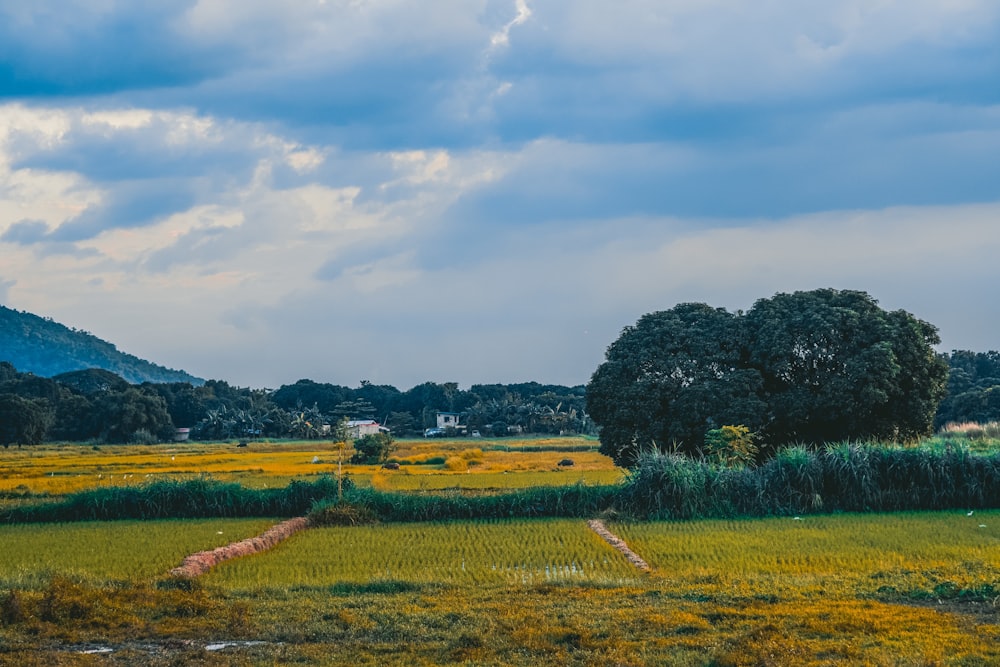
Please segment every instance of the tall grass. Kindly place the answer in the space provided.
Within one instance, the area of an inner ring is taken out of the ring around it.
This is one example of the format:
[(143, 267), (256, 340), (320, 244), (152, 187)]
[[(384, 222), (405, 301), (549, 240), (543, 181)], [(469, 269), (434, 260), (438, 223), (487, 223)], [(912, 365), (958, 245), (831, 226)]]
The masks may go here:
[[(317, 500), (338, 497), (337, 481), (331, 477), (321, 477), (312, 482), (294, 481), (285, 487), (273, 489), (251, 489), (235, 483), (225, 483), (205, 477), (184, 481), (158, 481), (138, 486), (106, 487), (74, 493), (61, 502), (10, 507), (0, 512), (0, 522), (13, 523), (92, 520), (224, 517), (282, 517), (304, 515)], [(345, 488), (350, 489), (350, 480), (345, 478)]]
[(724, 468), (671, 454), (651, 453), (643, 455), (625, 483), (618, 505), (625, 513), (642, 518), (686, 518), (783, 515), (841, 511), (879, 511), (1000, 508), (1000, 454), (976, 455), (961, 447), (935, 451), (842, 443), (817, 452), (798, 447), (787, 449), (757, 468)]
[(494, 519), (550, 517), (590, 517), (612, 507), (621, 489), (619, 485), (593, 485), (576, 484), (570, 486), (530, 488), (492, 495), (469, 495), (458, 493), (448, 493), (436, 495), (421, 495), (380, 491), (369, 488), (356, 488), (345, 497), (349, 503), (369, 509), (383, 521), (439, 521), (457, 519)]

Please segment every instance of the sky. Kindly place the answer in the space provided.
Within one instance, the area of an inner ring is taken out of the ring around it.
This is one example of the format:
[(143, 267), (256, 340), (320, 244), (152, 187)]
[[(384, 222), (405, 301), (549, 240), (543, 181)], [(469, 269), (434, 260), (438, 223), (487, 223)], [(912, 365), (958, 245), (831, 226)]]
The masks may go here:
[(0, 303), (85, 330), (155, 363), (243, 386), (273, 388), (305, 378), (354, 387), (363, 380), (405, 388), (424, 382), (586, 384), (613, 339), (645, 313), (692, 301), (740, 311), (776, 293), (827, 287), (867, 291), (887, 310), (904, 309), (939, 328), (942, 349), (1000, 350), (1000, 4), (993, 0), (620, 0), (147, 0), (0, 0)]

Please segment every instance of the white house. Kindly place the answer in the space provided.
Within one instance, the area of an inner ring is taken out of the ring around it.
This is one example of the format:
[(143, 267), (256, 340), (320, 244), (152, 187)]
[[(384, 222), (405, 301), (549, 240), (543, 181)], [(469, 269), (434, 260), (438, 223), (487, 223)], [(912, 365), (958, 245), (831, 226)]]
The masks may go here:
[(437, 428), (443, 429), (448, 428), (459, 428), (460, 414), (452, 412), (437, 412), (436, 414)]
[(382, 432), (388, 433), (389, 429), (378, 424), (377, 420), (351, 420), (346, 423), (346, 428), (348, 437), (356, 439), (371, 434), (376, 434)]

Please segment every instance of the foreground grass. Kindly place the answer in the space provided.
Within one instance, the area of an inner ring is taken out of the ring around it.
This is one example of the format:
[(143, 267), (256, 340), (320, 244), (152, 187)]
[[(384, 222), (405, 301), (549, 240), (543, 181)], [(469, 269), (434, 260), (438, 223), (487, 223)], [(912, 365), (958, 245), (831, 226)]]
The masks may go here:
[[(562, 520), (433, 524), (317, 529), (296, 536), (270, 553), (227, 564), (202, 581), (181, 585), (159, 578), (104, 585), (45, 569), (43, 586), (0, 588), (0, 664), (135, 664), (568, 665), (979, 665), (1000, 664), (999, 592), (1000, 511), (974, 514), (939, 513), (817, 516), (800, 522), (789, 519), (612, 524), (658, 569), (650, 576), (632, 573), (619, 582), (614, 552), (587, 536), (580, 522)], [(491, 562), (533, 564), (590, 558), (603, 552), (609, 556), (612, 577), (546, 581), (473, 575), (493, 572)], [(82, 539), (70, 526), (47, 526), (72, 546)], [(263, 643), (208, 651), (211, 642), (248, 640)], [(101, 647), (115, 649), (102, 658), (78, 652)]]
[(778, 518), (734, 521), (714, 520), (683, 522), (617, 523), (611, 528), (654, 566), (654, 576), (682, 585), (690, 591), (725, 589), (751, 596), (767, 590), (767, 594), (818, 600), (834, 593), (876, 598), (898, 596), (904, 599), (974, 598), (986, 602), (1000, 595), (1000, 510), (967, 515), (963, 512), (817, 515), (800, 518)]

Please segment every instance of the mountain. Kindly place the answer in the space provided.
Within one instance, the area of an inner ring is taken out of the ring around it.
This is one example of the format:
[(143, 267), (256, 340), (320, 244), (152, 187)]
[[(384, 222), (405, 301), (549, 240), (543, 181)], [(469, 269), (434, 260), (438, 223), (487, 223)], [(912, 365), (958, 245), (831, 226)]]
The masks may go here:
[(50, 319), (0, 306), (0, 361), (8, 361), (19, 371), (47, 377), (90, 368), (98, 368), (110, 371), (132, 383), (152, 382), (157, 383), (186, 382), (196, 385), (204, 384), (204, 380), (182, 371), (169, 369), (120, 351), (112, 344), (98, 338), (87, 332), (69, 328)]

